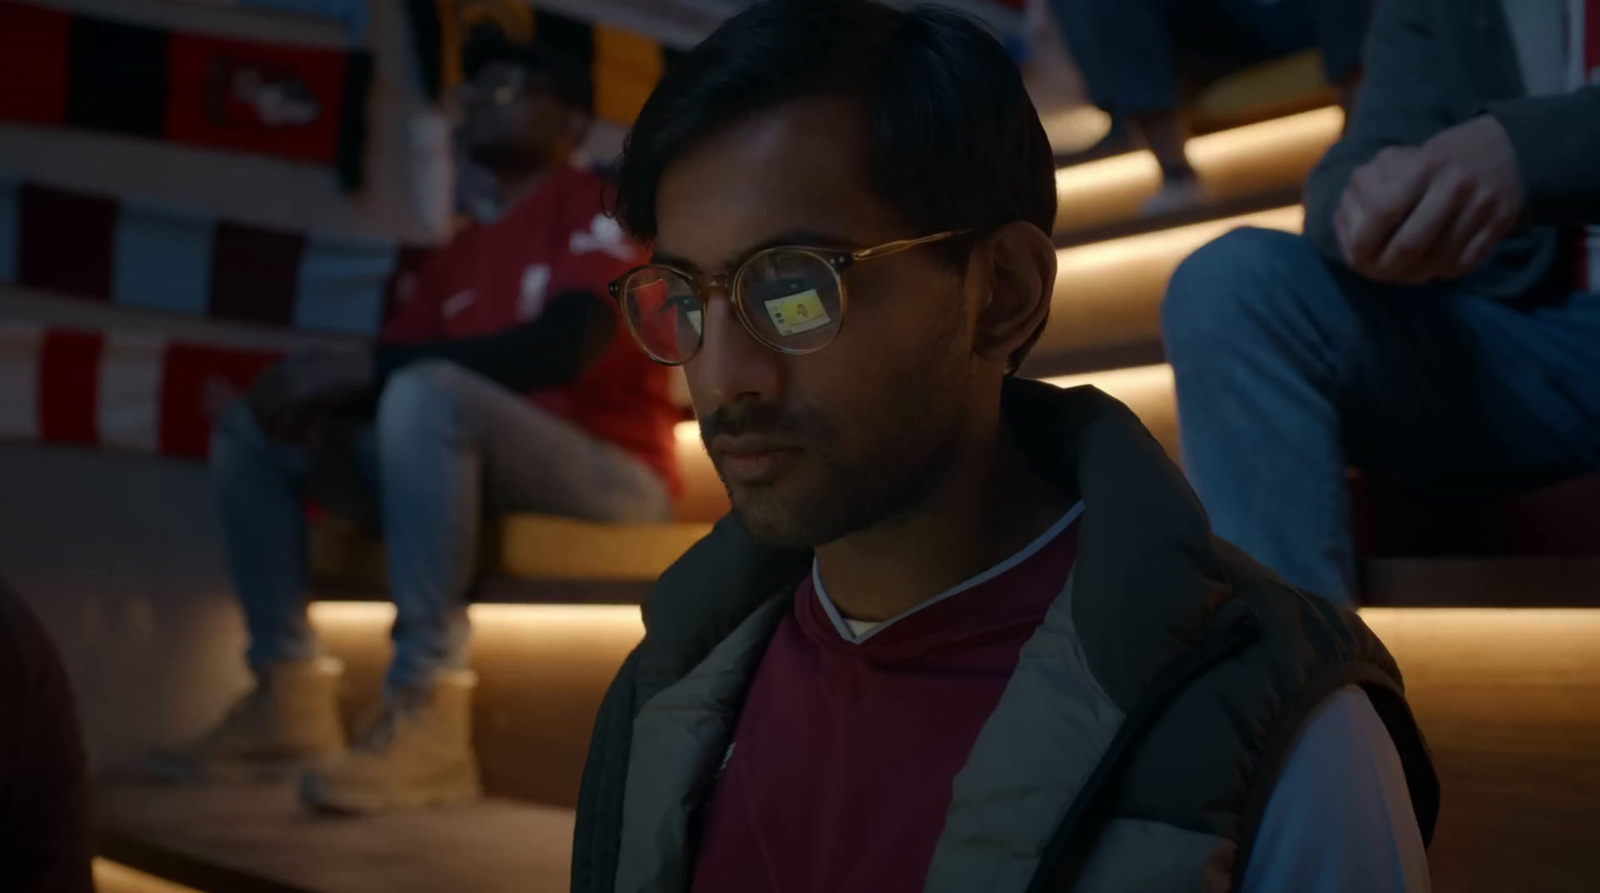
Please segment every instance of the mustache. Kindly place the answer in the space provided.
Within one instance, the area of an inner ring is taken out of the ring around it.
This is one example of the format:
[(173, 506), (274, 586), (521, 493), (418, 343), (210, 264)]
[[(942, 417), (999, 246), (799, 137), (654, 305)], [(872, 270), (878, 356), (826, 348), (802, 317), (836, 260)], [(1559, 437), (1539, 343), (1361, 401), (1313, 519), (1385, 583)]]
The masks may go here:
[(718, 436), (737, 437), (747, 435), (760, 435), (788, 441), (817, 443), (825, 441), (831, 428), (822, 415), (806, 407), (787, 408), (771, 403), (764, 403), (752, 399), (738, 401), (724, 406), (699, 421), (703, 440), (708, 443)]

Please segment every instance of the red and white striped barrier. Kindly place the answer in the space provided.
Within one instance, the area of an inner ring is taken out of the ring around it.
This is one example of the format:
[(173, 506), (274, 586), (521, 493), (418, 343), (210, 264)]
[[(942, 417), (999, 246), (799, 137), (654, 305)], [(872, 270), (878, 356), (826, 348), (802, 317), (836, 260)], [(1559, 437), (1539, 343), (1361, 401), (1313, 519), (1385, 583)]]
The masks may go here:
[(150, 335), (9, 325), (0, 326), (0, 440), (103, 447), (202, 459), (208, 451), (211, 423), (217, 410), (233, 396), (244, 391), (259, 372), (282, 357), (282, 351), (176, 342)]

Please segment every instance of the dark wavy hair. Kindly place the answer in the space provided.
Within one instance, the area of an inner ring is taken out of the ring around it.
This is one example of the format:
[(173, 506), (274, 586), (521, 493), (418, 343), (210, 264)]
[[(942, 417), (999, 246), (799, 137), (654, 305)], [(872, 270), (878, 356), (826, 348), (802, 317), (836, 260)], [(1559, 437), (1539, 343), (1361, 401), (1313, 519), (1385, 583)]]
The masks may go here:
[[(1054, 165), (1048, 140), (1013, 60), (989, 30), (960, 13), (933, 7), (899, 10), (871, 0), (765, 0), (732, 17), (667, 71), (643, 108), (629, 136), (617, 168), (615, 210), (622, 225), (638, 239), (649, 241), (657, 234), (656, 191), (664, 171), (708, 134), (753, 112), (812, 94), (839, 94), (857, 99), (868, 110), (872, 131), (871, 179), (875, 190), (921, 233), (969, 229), (983, 234), (1011, 221), (1027, 221), (1049, 235), (1057, 213)], [(963, 268), (972, 240), (954, 240), (938, 247), (947, 264)], [(1012, 358), (1013, 370), (1041, 333), (1044, 323)]]

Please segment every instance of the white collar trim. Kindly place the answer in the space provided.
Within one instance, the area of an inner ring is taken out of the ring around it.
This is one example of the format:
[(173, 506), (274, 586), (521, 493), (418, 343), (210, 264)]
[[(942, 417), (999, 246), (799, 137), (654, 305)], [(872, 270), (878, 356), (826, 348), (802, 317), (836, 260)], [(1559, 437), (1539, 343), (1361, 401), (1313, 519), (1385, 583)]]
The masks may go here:
[(826, 591), (816, 560), (813, 561), (812, 578), (813, 586), (820, 603), (841, 638), (854, 644), (860, 644), (887, 627), (932, 605), (982, 584), (1012, 569), (1037, 553), (1066, 529), (1083, 513), (1084, 505), (1081, 499), (1057, 521), (1022, 549), (1003, 561), (879, 623), (866, 627), (859, 635), (851, 628), (851, 623), (842, 616)]

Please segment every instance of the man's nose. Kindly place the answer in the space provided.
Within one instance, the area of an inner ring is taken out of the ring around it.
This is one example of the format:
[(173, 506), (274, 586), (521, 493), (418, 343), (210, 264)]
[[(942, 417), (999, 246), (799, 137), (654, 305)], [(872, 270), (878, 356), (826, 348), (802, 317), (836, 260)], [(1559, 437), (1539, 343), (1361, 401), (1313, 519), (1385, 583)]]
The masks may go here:
[(757, 341), (743, 324), (729, 295), (723, 291), (708, 296), (703, 323), (702, 345), (698, 353), (686, 366), (685, 371), (697, 404), (703, 408), (721, 406), (753, 397), (763, 404), (777, 399), (782, 385), (782, 355)]

